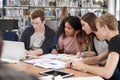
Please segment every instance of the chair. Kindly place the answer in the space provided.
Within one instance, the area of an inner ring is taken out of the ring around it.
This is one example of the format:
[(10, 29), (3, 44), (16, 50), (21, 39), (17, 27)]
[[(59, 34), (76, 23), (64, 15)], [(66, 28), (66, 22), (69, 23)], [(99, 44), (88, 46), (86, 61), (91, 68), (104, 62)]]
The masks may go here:
[(3, 32), (3, 40), (16, 41), (20, 40), (19, 39), (18, 34), (17, 36), (16, 32)]

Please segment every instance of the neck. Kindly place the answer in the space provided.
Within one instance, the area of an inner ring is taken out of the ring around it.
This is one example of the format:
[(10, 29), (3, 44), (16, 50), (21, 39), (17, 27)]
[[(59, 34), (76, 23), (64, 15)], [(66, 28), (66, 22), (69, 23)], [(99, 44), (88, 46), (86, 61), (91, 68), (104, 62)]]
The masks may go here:
[(35, 32), (38, 33), (40, 35), (44, 35), (45, 31), (45, 26), (42, 26), (39, 28), (40, 29)]
[(107, 39), (108, 41), (113, 37), (119, 34), (119, 31), (110, 31), (107, 37), (109, 37)]

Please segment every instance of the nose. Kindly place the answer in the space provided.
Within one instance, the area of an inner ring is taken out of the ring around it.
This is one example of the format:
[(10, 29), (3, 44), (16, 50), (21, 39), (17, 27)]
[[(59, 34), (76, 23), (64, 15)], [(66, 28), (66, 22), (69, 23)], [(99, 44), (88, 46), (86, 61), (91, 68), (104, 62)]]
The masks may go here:
[(37, 28), (36, 24), (34, 24), (33, 27), (36, 28)]
[(82, 30), (84, 30), (84, 27), (82, 27)]
[(69, 29), (65, 28), (65, 32)]

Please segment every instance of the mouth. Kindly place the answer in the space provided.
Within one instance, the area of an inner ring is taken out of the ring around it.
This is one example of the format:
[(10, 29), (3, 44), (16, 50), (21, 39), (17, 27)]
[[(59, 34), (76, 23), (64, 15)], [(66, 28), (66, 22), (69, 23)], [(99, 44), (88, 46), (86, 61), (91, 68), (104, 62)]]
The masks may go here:
[(65, 35), (69, 35), (66, 31), (65, 34)]

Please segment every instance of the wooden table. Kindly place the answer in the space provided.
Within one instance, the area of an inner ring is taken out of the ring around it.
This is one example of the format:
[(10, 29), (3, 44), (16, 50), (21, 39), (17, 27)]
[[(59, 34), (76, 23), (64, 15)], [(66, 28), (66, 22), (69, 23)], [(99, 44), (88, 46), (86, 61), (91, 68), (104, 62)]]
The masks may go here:
[[(22, 62), (20, 62), (16, 64), (4, 64), (6, 65), (12, 68), (13, 68), (18, 71), (23, 71), (27, 73), (35, 75), (36, 77), (40, 77), (44, 75), (40, 75), (39, 72), (47, 70), (47, 69), (42, 68), (29, 64)], [(71, 77), (77, 77), (84, 76), (82, 77), (87, 76), (96, 76), (94, 75), (89, 73), (85, 73), (75, 70), (68, 68), (60, 70), (63, 71), (74, 73), (74, 76)]]

